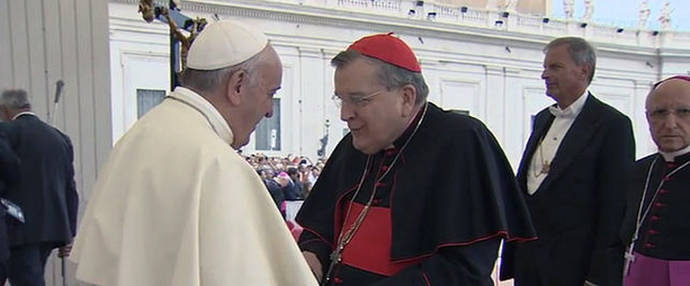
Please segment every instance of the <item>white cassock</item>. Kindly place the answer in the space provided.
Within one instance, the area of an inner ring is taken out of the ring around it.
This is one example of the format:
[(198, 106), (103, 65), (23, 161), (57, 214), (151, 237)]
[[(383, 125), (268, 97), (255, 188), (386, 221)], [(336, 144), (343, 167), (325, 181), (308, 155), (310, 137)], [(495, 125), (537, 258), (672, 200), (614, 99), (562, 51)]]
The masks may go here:
[(261, 180), (249, 164), (230, 147), (233, 137), (231, 130), (221, 116), (208, 101), (190, 90), (179, 87), (160, 104), (150, 111), (133, 126), (116, 145), (98, 178), (79, 229), (71, 259), (78, 264), (76, 275), (77, 280), (104, 286), (117, 285), (139, 286), (250, 285), (316, 285), (316, 281)]

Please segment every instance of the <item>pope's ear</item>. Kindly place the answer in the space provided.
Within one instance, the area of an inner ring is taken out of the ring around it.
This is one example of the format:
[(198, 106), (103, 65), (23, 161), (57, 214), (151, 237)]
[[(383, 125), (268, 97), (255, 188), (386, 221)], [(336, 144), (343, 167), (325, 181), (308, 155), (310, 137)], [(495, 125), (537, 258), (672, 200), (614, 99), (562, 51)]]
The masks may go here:
[(239, 105), (242, 99), (241, 94), (242, 89), (245, 88), (248, 81), (248, 76), (246, 71), (241, 69), (242, 70), (237, 71), (231, 75), (227, 82), (226, 92), (226, 96), (230, 102), (234, 105)]

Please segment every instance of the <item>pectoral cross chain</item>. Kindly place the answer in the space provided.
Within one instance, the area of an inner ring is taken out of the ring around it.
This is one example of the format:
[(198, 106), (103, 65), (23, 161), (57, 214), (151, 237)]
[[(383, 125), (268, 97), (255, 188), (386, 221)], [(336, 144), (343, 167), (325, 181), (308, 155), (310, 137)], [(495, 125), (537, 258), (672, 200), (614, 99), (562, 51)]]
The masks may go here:
[(332, 273), (335, 266), (342, 261), (342, 252), (344, 248), (344, 244), (343, 246), (341, 242), (338, 246), (330, 255), (330, 257), (331, 261), (327, 273), (326, 271), (326, 275), (323, 280), (322, 280), (320, 285), (326, 285), (329, 281), (331, 277), (330, 277)]
[(635, 261), (635, 257), (632, 251), (633, 246), (631, 245), (625, 253), (624, 257), (625, 259), (624, 271), (623, 272), (624, 276), (627, 276), (629, 273), (631, 264)]

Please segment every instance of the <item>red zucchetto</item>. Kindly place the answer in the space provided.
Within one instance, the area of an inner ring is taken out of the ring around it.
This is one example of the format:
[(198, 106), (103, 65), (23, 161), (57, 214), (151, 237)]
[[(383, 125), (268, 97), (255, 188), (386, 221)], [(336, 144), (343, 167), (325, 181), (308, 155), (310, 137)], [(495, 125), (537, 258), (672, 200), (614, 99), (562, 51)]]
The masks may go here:
[(413, 72), (421, 72), (421, 68), (415, 55), (411, 48), (403, 41), (397, 37), (393, 36), (393, 32), (386, 34), (378, 34), (364, 37), (358, 40), (348, 47), (348, 50), (354, 50), (366, 56), (372, 57), (393, 65), (406, 69)]

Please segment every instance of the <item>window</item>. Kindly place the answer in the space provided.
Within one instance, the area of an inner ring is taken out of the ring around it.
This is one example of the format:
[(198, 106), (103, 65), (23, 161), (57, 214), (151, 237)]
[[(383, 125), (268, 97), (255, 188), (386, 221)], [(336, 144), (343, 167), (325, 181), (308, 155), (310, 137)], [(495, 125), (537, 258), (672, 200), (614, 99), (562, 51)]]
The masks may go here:
[(165, 95), (165, 90), (140, 89), (137, 89), (137, 114), (139, 119), (147, 112), (152, 108), (159, 104), (164, 99)]
[(280, 108), (280, 98), (273, 98), (273, 116), (269, 118), (263, 118), (257, 126), (255, 133), (255, 150), (276, 151), (281, 151), (281, 130), (280, 121), (281, 117)]

